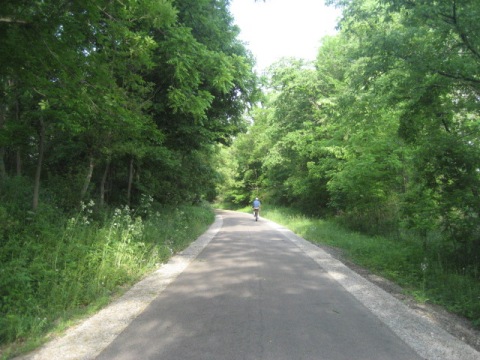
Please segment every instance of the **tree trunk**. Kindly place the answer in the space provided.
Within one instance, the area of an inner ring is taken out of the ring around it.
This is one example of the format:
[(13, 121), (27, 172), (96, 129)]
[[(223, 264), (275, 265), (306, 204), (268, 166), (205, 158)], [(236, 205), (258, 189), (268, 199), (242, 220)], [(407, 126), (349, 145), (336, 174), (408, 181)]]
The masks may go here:
[(45, 125), (43, 119), (40, 118), (39, 140), (38, 151), (38, 159), (36, 172), (35, 176), (34, 187), (33, 202), (32, 207), (34, 211), (38, 208), (39, 198), (40, 182), (41, 174), (43, 163), (44, 152), (45, 142)]
[(16, 154), (16, 172), (17, 176), (21, 176), (22, 174), (22, 165), (21, 150), (19, 149), (17, 149)]
[(93, 156), (90, 156), (89, 159), (89, 165), (87, 174), (85, 180), (84, 185), (82, 189), (80, 198), (81, 198), (82, 201), (85, 197), (88, 190), (88, 188), (90, 184), (94, 168), (94, 161)]
[(132, 157), (130, 161), (129, 178), (128, 182), (127, 201), (127, 205), (130, 206), (131, 202), (131, 190), (133, 181), (134, 169), (134, 158)]
[(102, 178), (100, 186), (100, 206), (103, 207), (105, 202), (105, 186), (109, 170), (110, 164), (110, 160), (107, 160), (107, 161), (104, 172)]
[(4, 147), (0, 147), (0, 181), (5, 179), (6, 177), (6, 171), (4, 159), (5, 153), (5, 149)]
[[(5, 154), (5, 147), (0, 147), (0, 180), (2, 180), (6, 178), (6, 169), (4, 160)], [(0, 128), (1, 130), (4, 126), (5, 120), (5, 115), (2, 110), (4, 109), (0, 109)]]
[[(21, 176), (22, 172), (22, 164), (21, 153), (21, 149), (22, 148), (18, 147), (16, 153), (16, 172), (17, 176)], [(18, 125), (20, 122), (20, 109), (18, 97), (17, 96), (15, 103), (15, 119)]]

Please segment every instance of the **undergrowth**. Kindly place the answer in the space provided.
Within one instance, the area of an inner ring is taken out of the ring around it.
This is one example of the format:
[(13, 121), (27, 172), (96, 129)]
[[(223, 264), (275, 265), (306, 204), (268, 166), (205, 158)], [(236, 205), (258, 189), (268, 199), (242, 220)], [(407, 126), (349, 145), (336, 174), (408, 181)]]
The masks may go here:
[(92, 201), (86, 203), (72, 216), (67, 217), (54, 208), (39, 209), (36, 213), (30, 213), (22, 219), (13, 216), (0, 205), (0, 218), (4, 224), (0, 247), (0, 357), (4, 359), (36, 347), (47, 339), (49, 333), (60, 331), (76, 319), (93, 312), (105, 305), (136, 281), (169, 259), (172, 255), (186, 247), (213, 222), (213, 210), (208, 206), (155, 206), (151, 198), (145, 196), (140, 207), (132, 209), (127, 206), (108, 210), (99, 210)]

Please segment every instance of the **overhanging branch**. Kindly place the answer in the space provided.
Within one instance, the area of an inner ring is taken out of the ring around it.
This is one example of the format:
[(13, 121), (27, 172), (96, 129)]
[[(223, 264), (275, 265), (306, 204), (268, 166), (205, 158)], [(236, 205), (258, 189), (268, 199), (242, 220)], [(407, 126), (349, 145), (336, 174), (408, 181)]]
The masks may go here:
[(28, 24), (28, 22), (24, 20), (22, 20), (11, 18), (0, 17), (0, 23), (4, 23), (19, 24)]

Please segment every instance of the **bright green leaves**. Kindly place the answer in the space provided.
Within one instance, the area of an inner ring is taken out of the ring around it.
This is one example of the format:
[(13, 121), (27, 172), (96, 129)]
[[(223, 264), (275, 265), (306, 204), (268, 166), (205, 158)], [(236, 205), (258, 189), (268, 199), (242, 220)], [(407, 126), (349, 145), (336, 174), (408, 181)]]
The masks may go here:
[[(240, 166), (239, 180), (249, 181), (254, 173), (258, 175), (256, 183), (272, 199), (284, 204), (300, 204), (309, 211), (327, 205), (331, 212), (341, 212), (353, 227), (372, 232), (396, 232), (404, 226), (413, 229), (423, 236), (440, 224), (444, 238), (464, 246), (470, 257), (467, 261), (479, 261), (473, 254), (480, 246), (475, 230), (479, 225), (480, 151), (478, 147), (480, 104), (479, 7), (474, 0), (452, 1), (353, 0), (349, 1), (331, 1), (344, 9), (340, 35), (323, 40), (314, 69), (306, 67), (299, 61), (283, 61), (272, 68), (269, 98), (254, 118), (255, 122), (246, 137), (239, 139), (239, 144), (251, 143), (253, 155), (259, 148), (264, 150), (259, 162), (250, 156)], [(417, 197), (424, 205), (410, 203)], [(239, 145), (238, 152), (245, 148)]]
[(193, 115), (193, 116), (197, 122), (201, 122), (201, 118), (202, 119), (206, 117), (205, 111), (210, 107), (213, 97), (209, 92), (200, 90), (194, 93), (189, 91), (176, 88), (171, 88), (168, 95), (168, 98), (174, 114), (180, 112)]
[(173, 30), (169, 37), (162, 46), (162, 50), (168, 58), (167, 62), (172, 68), (172, 84), (169, 90), (169, 95), (170, 104), (174, 111), (192, 115), (198, 120), (206, 117), (214, 97), (213, 93), (225, 94), (231, 91), (235, 85), (234, 81), (245, 75), (241, 68), (243, 64), (238, 57), (227, 55), (223, 53), (210, 50), (206, 45), (198, 43), (188, 28), (178, 28)]
[(118, 2), (123, 5), (121, 9), (124, 15), (125, 20), (134, 23), (145, 23), (153, 29), (158, 29), (174, 25), (177, 18), (177, 11), (173, 5), (171, 0), (127, 0), (127, 1)]
[(155, 68), (149, 76), (150, 81), (156, 85), (153, 109), (153, 115), (158, 126), (166, 132), (173, 148), (183, 151), (198, 149), (207, 144), (221, 143), (226, 144), (231, 143), (231, 138), (244, 128), (243, 114), (251, 102), (255, 101), (256, 87), (256, 80), (252, 69), (253, 65), (244, 47), (235, 39), (238, 29), (234, 27), (224, 1), (197, 1), (184, 0), (175, 2), (178, 13), (178, 24), (161, 33), (157, 33), (156, 38), (159, 45), (156, 52), (157, 62), (162, 65)]
[(238, 173), (235, 179), (236, 194), (230, 197), (235, 201), (246, 204), (254, 194), (260, 196), (268, 202), (277, 201), (288, 204), (297, 204), (304, 207), (305, 211), (319, 214), (326, 203), (324, 193), (319, 185), (323, 180), (318, 177), (313, 165), (319, 161), (319, 152), (314, 145), (318, 128), (324, 129), (324, 125), (319, 125), (330, 106), (320, 104), (320, 99), (327, 97), (327, 93), (322, 93), (329, 86), (319, 79), (315, 70), (308, 64), (291, 58), (278, 63), (270, 69), (270, 85), (273, 90), (268, 95), (261, 108), (257, 108), (252, 114), (255, 121), (247, 133), (236, 140), (233, 150)]
[(237, 71), (234, 66), (240, 65), (236, 63), (234, 58), (228, 56), (222, 53), (217, 53), (209, 59), (208, 70), (210, 70), (212, 74), (212, 84), (213, 88), (220, 92), (224, 94), (228, 93), (234, 86), (234, 76)]
[[(45, 158), (45, 165), (38, 164), (38, 181), (43, 180), (42, 165), (51, 178), (76, 179), (89, 171), (83, 182), (93, 194), (105, 189), (107, 178), (118, 191), (112, 191), (115, 201), (123, 201), (121, 188), (128, 177), (128, 202), (132, 187), (144, 192), (151, 188), (157, 198), (167, 199), (166, 193), (176, 193), (175, 200), (197, 198), (215, 186), (206, 180), (205, 186), (197, 189), (187, 186), (176, 190), (174, 184), (189, 184), (203, 172), (210, 173), (214, 170), (193, 166), (199, 158), (207, 165), (212, 143), (230, 143), (232, 137), (244, 128), (243, 113), (254, 98), (256, 83), (251, 57), (236, 38), (238, 31), (228, 10), (228, 1), (109, 0), (14, 2), (8, 0), (0, 10), (0, 44), (3, 50), (0, 56), (0, 86), (5, 96), (0, 100), (1, 130), (0, 166), (6, 163), (9, 167), (1, 174), (10, 173), (17, 160), (19, 169), (23, 155), (30, 174), (35, 161)], [(151, 185), (134, 183), (135, 179), (149, 179)], [(48, 152), (37, 157), (42, 140), (47, 143), (41, 148)], [(183, 164), (191, 170), (182, 172), (174, 169)], [(109, 178), (111, 170), (118, 178)]]
[(168, 93), (169, 104), (175, 113), (179, 112), (193, 116), (197, 121), (203, 119), (207, 116), (206, 112), (211, 106), (214, 97), (209, 89), (216, 90), (220, 92), (227, 92), (232, 86), (233, 75), (230, 73), (231, 66), (226, 55), (209, 50), (204, 44), (198, 43), (192, 35), (190, 30), (185, 28), (172, 29), (171, 35), (162, 46), (162, 50), (168, 58), (167, 63), (171, 67), (172, 81)]

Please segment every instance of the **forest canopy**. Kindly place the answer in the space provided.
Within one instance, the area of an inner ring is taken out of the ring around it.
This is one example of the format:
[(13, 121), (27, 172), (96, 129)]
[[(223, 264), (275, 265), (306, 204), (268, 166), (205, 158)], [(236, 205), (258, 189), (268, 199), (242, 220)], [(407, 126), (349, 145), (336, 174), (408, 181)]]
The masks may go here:
[(232, 149), (225, 152), (227, 185), (220, 190), (227, 202), (245, 205), (255, 196), (259, 196), (266, 202), (298, 208), (308, 214), (334, 217), (353, 229), (371, 234), (392, 235), (400, 238), (419, 237), (430, 255), (437, 253), (444, 265), (477, 273), (480, 259), (480, 149), (478, 145), (480, 130), (480, 8), (475, 0), (460, 1), (332, 0), (330, 4), (341, 8), (343, 14), (337, 35), (324, 38), (314, 65), (298, 59), (284, 59), (269, 68), (266, 99), (253, 113), (254, 123), (245, 134), (239, 135)]
[(191, 202), (214, 197), (215, 170), (211, 160), (216, 144), (228, 144), (237, 133), (245, 128), (243, 113), (256, 96), (256, 79), (252, 70), (253, 58), (237, 38), (239, 32), (228, 9), (228, 0), (175, 0), (109, 1), (103, 0), (69, 1), (28, 1), (6, 0), (0, 10), (0, 181), (22, 176), (32, 187), (31, 201), (24, 205), (34, 209), (47, 198), (56, 198), (59, 205), (67, 209), (78, 205), (79, 201), (92, 198), (103, 204), (138, 203), (141, 194), (147, 194), (164, 203)]

